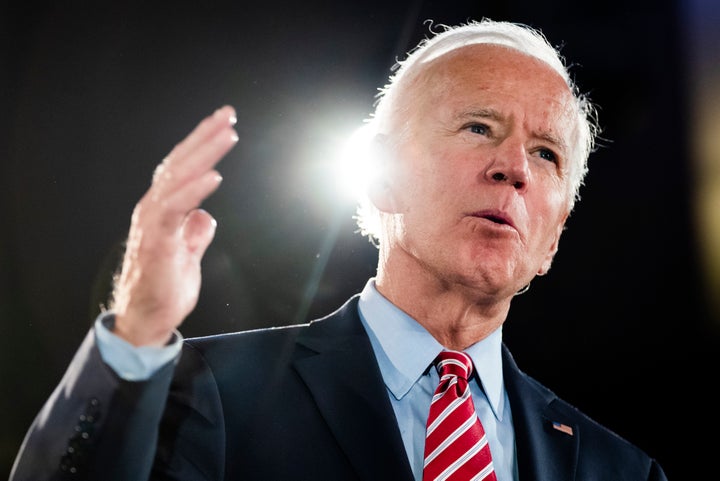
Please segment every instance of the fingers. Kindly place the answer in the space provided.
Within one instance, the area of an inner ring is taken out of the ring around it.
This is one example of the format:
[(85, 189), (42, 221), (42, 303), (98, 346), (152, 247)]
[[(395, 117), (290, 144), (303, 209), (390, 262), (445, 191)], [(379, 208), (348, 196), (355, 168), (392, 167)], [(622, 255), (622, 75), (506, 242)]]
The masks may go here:
[(185, 182), (213, 167), (227, 152), (237, 140), (237, 135), (232, 126), (236, 123), (235, 110), (228, 105), (215, 111), (213, 115), (206, 118), (182, 141), (178, 144), (157, 168), (153, 180), (153, 186), (156, 195), (162, 195), (164, 191), (180, 187)]
[(232, 107), (226, 106), (219, 109), (212, 115), (203, 120), (183, 141), (179, 143), (155, 170), (151, 187), (142, 201), (143, 204), (155, 204), (144, 207), (163, 219), (154, 219), (161, 225), (170, 229), (178, 229), (189, 211), (198, 207), (219, 185), (221, 178), (213, 168), (235, 144), (239, 138), (232, 126), (235, 122), (235, 112)]
[(194, 150), (217, 132), (217, 130), (225, 126), (233, 126), (237, 121), (234, 109), (230, 106), (226, 105), (218, 109), (210, 116), (203, 119), (185, 139), (176, 145), (163, 162), (168, 164), (172, 164), (181, 159)]
[(187, 182), (191, 181), (214, 167), (219, 161), (234, 145), (237, 140), (237, 135), (234, 130), (229, 124), (229, 119), (221, 123), (215, 122), (214, 126), (219, 128), (200, 142), (195, 142), (191, 150), (183, 149), (183, 155), (177, 155), (171, 158), (167, 157), (157, 168), (153, 178), (153, 195), (157, 198), (168, 194), (181, 187)]
[(198, 178), (188, 182), (163, 200), (162, 206), (164, 213), (167, 219), (162, 223), (171, 229), (178, 227), (183, 221), (188, 212), (198, 207), (202, 202), (206, 198), (218, 188), (222, 180), (222, 178), (218, 172), (214, 170), (210, 170)]

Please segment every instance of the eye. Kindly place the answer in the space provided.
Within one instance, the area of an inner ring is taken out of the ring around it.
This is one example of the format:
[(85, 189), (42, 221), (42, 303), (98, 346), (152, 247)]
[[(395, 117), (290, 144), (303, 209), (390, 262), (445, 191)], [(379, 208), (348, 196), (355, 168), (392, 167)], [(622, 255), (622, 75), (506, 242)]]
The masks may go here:
[(542, 158), (549, 161), (554, 163), (558, 163), (558, 159), (556, 154), (551, 150), (543, 148), (538, 150), (538, 155)]
[(475, 134), (483, 135), (487, 135), (491, 134), (490, 127), (484, 124), (472, 124), (467, 127), (469, 131)]

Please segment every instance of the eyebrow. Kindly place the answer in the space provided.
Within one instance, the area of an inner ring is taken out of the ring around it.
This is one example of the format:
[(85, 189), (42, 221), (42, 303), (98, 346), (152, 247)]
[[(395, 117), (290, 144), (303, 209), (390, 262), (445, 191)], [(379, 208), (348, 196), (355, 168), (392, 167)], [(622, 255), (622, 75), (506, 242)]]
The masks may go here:
[[(455, 116), (456, 119), (460, 120), (477, 118), (480, 119), (487, 119), (495, 121), (502, 121), (506, 118), (498, 111), (491, 108), (479, 108), (475, 109), (460, 111)], [(538, 132), (533, 132), (533, 136), (554, 145), (564, 155), (566, 155), (568, 151), (568, 145), (563, 139), (551, 132), (547, 131), (540, 131)]]
[(497, 110), (490, 108), (482, 108), (476, 109), (462, 111), (456, 114), (455, 119), (478, 118), (482, 118), (494, 120), (498, 121), (503, 120), (504, 117)]
[(550, 132), (537, 132), (533, 134), (536, 136), (536, 137), (554, 145), (560, 152), (563, 156), (567, 156), (569, 151), (567, 143), (562, 139), (554, 134)]

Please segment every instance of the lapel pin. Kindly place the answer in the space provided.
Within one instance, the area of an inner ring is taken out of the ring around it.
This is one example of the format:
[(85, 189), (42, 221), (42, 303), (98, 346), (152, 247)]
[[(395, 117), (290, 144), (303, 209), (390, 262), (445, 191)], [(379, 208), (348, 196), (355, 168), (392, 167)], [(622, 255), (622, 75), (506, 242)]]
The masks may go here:
[(568, 425), (557, 422), (552, 422), (552, 426), (553, 428), (570, 436), (573, 436), (573, 431), (572, 427), (568, 426)]

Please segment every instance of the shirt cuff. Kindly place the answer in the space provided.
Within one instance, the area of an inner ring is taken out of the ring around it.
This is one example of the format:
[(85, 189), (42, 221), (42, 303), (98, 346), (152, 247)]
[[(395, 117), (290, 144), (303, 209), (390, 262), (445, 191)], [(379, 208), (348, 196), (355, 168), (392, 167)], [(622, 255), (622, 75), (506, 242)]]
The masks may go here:
[(148, 379), (164, 365), (178, 357), (181, 352), (183, 337), (176, 329), (169, 343), (162, 347), (150, 346), (135, 346), (112, 333), (112, 329), (115, 320), (114, 313), (110, 311), (100, 314), (94, 323), (96, 342), (102, 358), (122, 379), (129, 381), (143, 381)]

